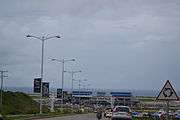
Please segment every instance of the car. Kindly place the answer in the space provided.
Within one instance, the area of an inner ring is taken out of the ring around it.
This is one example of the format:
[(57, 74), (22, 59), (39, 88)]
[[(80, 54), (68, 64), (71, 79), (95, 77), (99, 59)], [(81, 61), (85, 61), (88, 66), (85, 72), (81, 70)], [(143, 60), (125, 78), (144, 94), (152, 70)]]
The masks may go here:
[(138, 112), (134, 112), (136, 111), (132, 112), (132, 117), (137, 118), (137, 117), (141, 117), (142, 115)]
[(113, 117), (112, 116), (112, 109), (113, 108), (109, 107), (105, 109), (104, 113), (104, 117), (109, 118)]
[(166, 112), (164, 111), (158, 111), (152, 114), (153, 119), (154, 118), (157, 119), (161, 119), (165, 117)]
[(114, 107), (112, 114), (111, 120), (132, 120), (132, 113), (130, 107), (126, 106), (118, 106)]
[(176, 119), (180, 119), (180, 110), (176, 110), (174, 114), (174, 118)]

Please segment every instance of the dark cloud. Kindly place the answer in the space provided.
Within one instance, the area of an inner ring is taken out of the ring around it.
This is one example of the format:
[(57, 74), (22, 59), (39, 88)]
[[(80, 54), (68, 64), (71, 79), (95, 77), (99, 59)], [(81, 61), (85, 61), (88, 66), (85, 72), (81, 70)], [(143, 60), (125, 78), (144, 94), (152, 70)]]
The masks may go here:
[[(66, 65), (66, 69), (81, 69), (83, 72), (81, 76), (87, 78), (94, 88), (103, 87), (103, 88), (146, 89), (157, 88), (163, 84), (162, 80), (172, 79), (175, 84), (180, 84), (178, 80), (180, 77), (178, 73), (180, 67), (179, 64), (180, 56), (178, 52), (180, 47), (179, 37), (179, 32), (180, 16), (179, 12), (180, 8), (180, 2), (177, 0), (153, 0), (149, 1), (139, 0), (133, 1), (135, 0), (103, 0), (99, 1), (95, 0), (53, 0), (53, 2), (49, 0), (38, 1), (36, 0), (27, 1), (21, 0), (7, 0), (1, 2), (0, 7), (0, 59), (0, 64), (4, 64), (10, 73), (10, 77), (6, 82), (7, 86), (32, 86), (32, 79), (40, 74), (40, 66), (41, 42), (35, 39), (28, 39), (24, 36), (27, 34), (31, 34), (39, 36), (46, 35), (55, 35), (59, 34), (63, 36), (63, 38), (59, 40), (53, 39), (45, 42), (45, 80), (50, 81), (52, 86), (58, 87), (61, 78), (60, 71), (61, 65), (53, 63), (49, 60), (50, 57), (63, 58), (76, 58), (78, 63), (70, 63)], [(66, 75), (66, 87), (70, 87), (69, 75)]]

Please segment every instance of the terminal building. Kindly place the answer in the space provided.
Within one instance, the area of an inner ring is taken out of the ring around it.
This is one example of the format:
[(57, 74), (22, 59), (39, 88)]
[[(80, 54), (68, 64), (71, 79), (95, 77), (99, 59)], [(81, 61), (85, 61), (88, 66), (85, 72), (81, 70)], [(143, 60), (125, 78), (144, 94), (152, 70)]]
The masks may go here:
[(91, 105), (96, 105), (100, 106), (98, 105), (107, 106), (113, 106), (120, 105), (133, 106), (140, 102), (139, 101), (135, 99), (134, 98), (131, 92), (106, 92), (98, 91), (94, 92), (90, 91), (73, 91), (72, 94), (73, 99), (73, 103), (78, 104), (84, 105), (82, 104)]
[(93, 93), (92, 91), (74, 91), (73, 90), (72, 95), (73, 101), (72, 99), (73, 104), (83, 104), (88, 101), (90, 101), (91, 97), (92, 99)]
[(132, 93), (130, 92), (112, 92), (110, 93), (113, 100), (114, 106), (119, 105), (132, 106), (134, 103), (132, 97), (133, 99)]

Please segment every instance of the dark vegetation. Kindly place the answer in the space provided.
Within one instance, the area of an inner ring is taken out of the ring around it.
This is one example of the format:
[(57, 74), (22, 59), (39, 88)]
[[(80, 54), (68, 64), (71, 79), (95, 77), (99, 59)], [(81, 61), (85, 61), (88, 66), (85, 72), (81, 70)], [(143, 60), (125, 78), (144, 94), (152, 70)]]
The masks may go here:
[(23, 93), (19, 92), (14, 92), (6, 91), (8, 92), (3, 92), (3, 108), (2, 113), (7, 115), (8, 114), (16, 115), (19, 114), (34, 114), (38, 113), (39, 109), (38, 107), (38, 103), (35, 101), (29, 96)]

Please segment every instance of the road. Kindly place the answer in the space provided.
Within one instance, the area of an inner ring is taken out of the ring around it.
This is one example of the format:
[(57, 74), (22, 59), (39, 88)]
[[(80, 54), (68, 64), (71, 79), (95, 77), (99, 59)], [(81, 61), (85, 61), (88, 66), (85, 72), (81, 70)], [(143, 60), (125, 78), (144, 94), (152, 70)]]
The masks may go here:
[[(79, 115), (69, 116), (61, 117), (47, 118), (41, 119), (37, 119), (40, 120), (97, 120), (96, 115), (97, 114), (83, 114)], [(108, 119), (101, 119), (104, 120), (110, 120)]]

